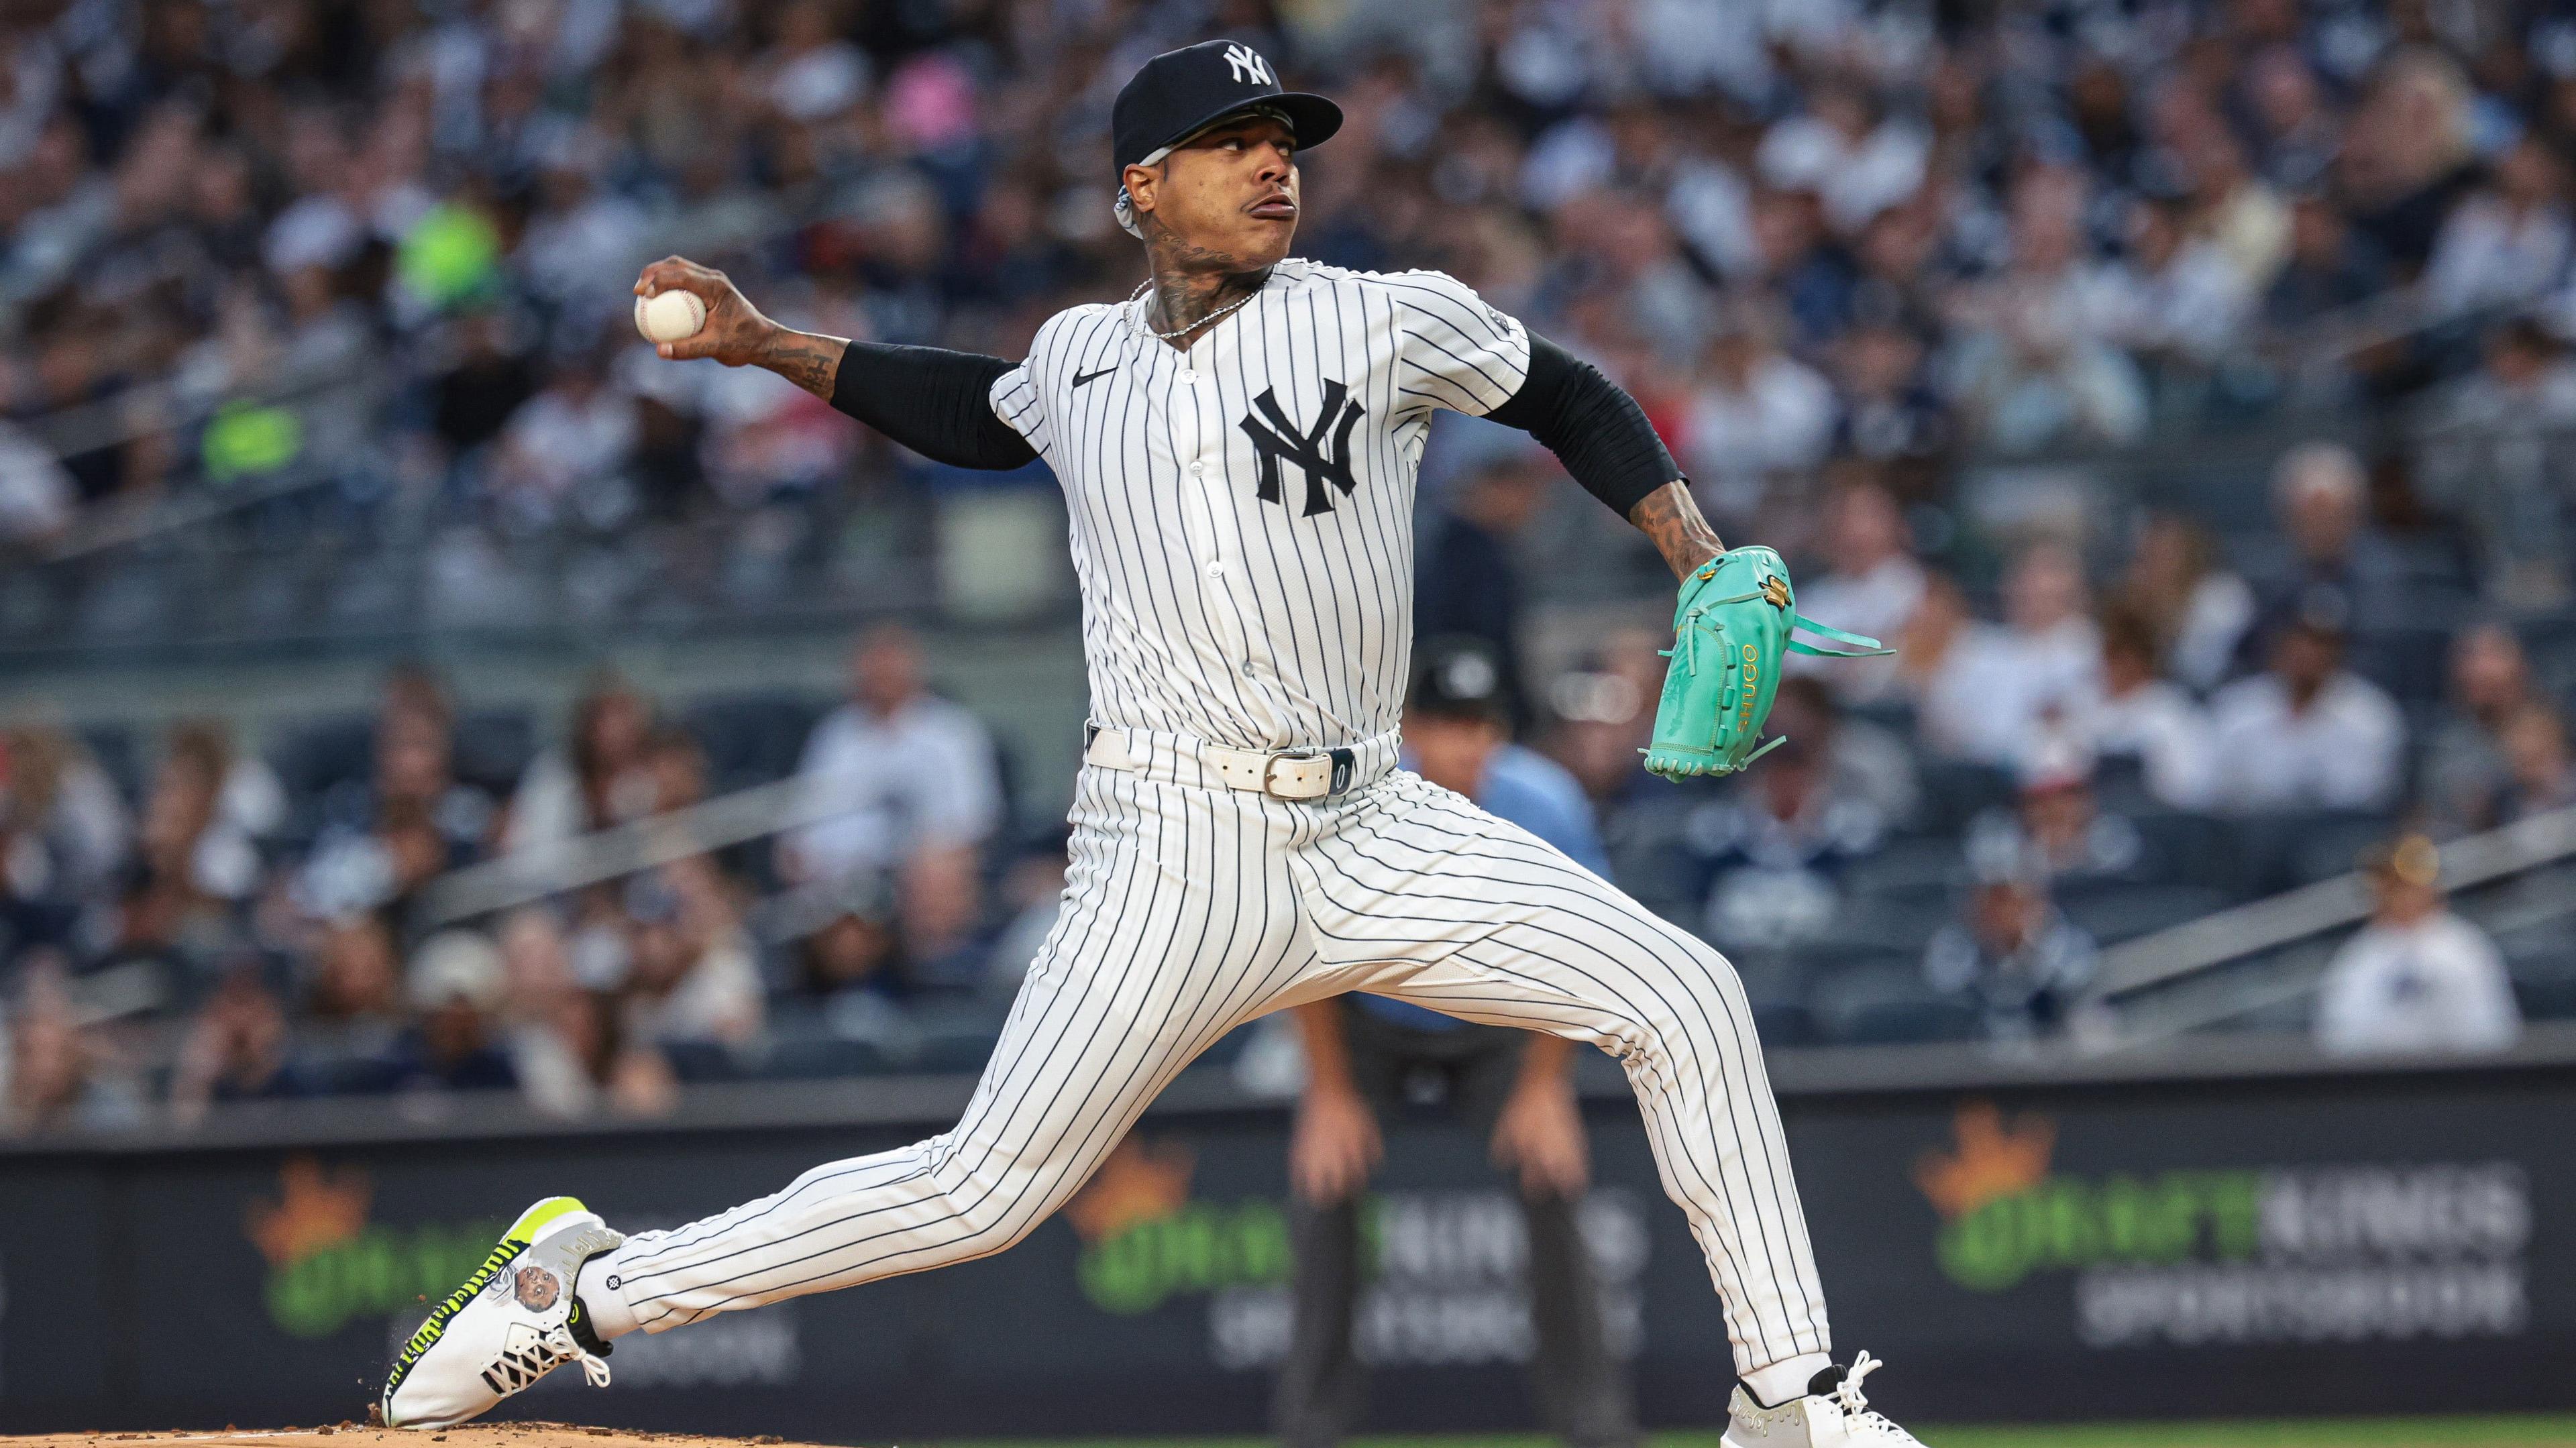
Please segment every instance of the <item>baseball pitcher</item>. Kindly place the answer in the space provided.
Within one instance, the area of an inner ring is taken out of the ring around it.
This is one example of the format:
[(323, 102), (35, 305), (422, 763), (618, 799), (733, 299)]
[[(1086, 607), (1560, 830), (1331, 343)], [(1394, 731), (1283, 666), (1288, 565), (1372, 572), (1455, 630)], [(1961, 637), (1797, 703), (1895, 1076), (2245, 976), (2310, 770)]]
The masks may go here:
[(1687, 1215), (1724, 1308), (1739, 1377), (1726, 1442), (1739, 1448), (1918, 1442), (1864, 1404), (1868, 1354), (1838, 1365), (1794, 1177), (1742, 987), (1724, 958), (1527, 832), (1397, 766), (1397, 726), (1409, 676), (1415, 470), (1436, 409), (1487, 416), (1536, 436), (1580, 484), (1649, 535), (1681, 580), (1672, 663), (1645, 767), (1677, 779), (1749, 763), (1797, 620), (1785, 568), (1767, 548), (1724, 549), (1638, 405), (1597, 372), (1442, 274), (1351, 272), (1288, 256), (1301, 209), (1297, 151), (1328, 141), (1343, 119), (1330, 99), (1282, 90), (1266, 58), (1240, 43), (1210, 42), (1154, 57), (1113, 106), (1116, 218), (1145, 245), (1152, 276), (1125, 301), (1073, 307), (1042, 325), (1024, 362), (800, 334), (771, 323), (719, 273), (674, 257), (643, 270), (638, 296), (684, 288), (706, 304), (704, 326), (659, 354), (770, 368), (929, 458), (1002, 470), (1043, 458), (1065, 490), (1080, 593), (1091, 708), (1062, 915), (1033, 962), (973, 1097), (955, 1128), (905, 1148), (819, 1166), (776, 1193), (677, 1229), (622, 1236), (567, 1196), (530, 1207), (474, 1276), (437, 1307), (393, 1363), (378, 1406), (390, 1425), (429, 1429), (468, 1420), (568, 1361), (604, 1385), (614, 1338), (997, 1253), (1023, 1238), (1072, 1195), (1175, 1073), (1239, 1023), (1353, 990), (1597, 1046), (1619, 1060), (1638, 1093), (1665, 1191)]

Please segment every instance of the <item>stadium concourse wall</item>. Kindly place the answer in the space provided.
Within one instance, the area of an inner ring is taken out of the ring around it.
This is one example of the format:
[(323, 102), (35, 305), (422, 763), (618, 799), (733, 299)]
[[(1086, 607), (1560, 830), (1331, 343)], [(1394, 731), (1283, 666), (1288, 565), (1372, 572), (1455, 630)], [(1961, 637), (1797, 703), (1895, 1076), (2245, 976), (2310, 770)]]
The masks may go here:
[[(2149, 1058), (1999, 1057), (1961, 1049), (1775, 1052), (1789, 1132), (1841, 1343), (1891, 1360), (1872, 1392), (1912, 1421), (2576, 1408), (2576, 1037), (2544, 1029), (2510, 1056), (2461, 1065), (2349, 1070), (2276, 1038), (2192, 1038)], [(568, 1127), (495, 1106), (429, 1117), (334, 1102), (224, 1118), (187, 1135), (19, 1142), (0, 1149), (0, 1431), (307, 1425), (361, 1416), (389, 1347), (480, 1260), (500, 1222), (537, 1195), (576, 1191), (622, 1227), (674, 1224), (785, 1184), (809, 1165), (914, 1139), (951, 1121), (969, 1082), (913, 1078), (706, 1089), (663, 1123)], [(969, 1434), (1258, 1431), (1288, 1320), (1282, 1112), (1211, 1073), (1183, 1077), (1082, 1195), (1008, 1254), (620, 1343), (608, 1392), (558, 1373), (512, 1412), (604, 1424), (874, 1442)], [(1361, 1341), (1377, 1365), (1374, 1422), (1390, 1429), (1524, 1427), (1533, 1417), (1513, 1364), (1527, 1352), (1518, 1217), (1475, 1140), (1429, 1124), (1396, 1123), (1369, 1219), (1376, 1274)], [(1730, 1387), (1729, 1353), (1698, 1251), (1659, 1190), (1635, 1107), (1612, 1071), (1586, 1081), (1599, 1182), (1583, 1216), (1616, 1344), (1632, 1359), (1649, 1423), (1712, 1423)]]

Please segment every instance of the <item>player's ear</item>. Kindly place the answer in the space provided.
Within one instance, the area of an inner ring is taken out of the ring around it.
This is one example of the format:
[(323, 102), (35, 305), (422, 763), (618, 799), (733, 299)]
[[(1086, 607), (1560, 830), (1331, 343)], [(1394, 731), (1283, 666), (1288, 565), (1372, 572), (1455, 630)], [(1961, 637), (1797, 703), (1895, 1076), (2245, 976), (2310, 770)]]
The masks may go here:
[(1122, 179), (1134, 211), (1141, 217), (1155, 208), (1155, 187), (1163, 175), (1163, 168), (1159, 166), (1130, 165), (1123, 170)]

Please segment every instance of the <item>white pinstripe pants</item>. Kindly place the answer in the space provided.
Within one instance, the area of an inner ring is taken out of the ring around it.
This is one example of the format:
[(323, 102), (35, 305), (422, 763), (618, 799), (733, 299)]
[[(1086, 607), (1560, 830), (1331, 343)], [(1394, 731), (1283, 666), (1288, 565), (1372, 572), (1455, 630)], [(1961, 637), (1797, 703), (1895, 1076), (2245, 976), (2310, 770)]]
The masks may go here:
[(1829, 1347), (1827, 1316), (1778, 1118), (1740, 982), (1724, 958), (1524, 831), (1405, 771), (1387, 772), (1330, 802), (1298, 803), (1211, 787), (1195, 757), (1158, 740), (1135, 773), (1084, 766), (1078, 780), (1065, 910), (1032, 965), (979, 1085), (956, 1128), (905, 1148), (819, 1166), (774, 1195), (670, 1231), (637, 1234), (609, 1260), (605, 1274), (645, 1330), (1000, 1252), (1024, 1237), (1072, 1195), (1173, 1075), (1229, 1029), (1269, 1011), (1355, 989), (1406, 999), (1469, 1020), (1537, 1030), (1598, 1045), (1621, 1061), (1639, 1096), (1665, 1191), (1686, 1211), (1723, 1303), (1740, 1373)]

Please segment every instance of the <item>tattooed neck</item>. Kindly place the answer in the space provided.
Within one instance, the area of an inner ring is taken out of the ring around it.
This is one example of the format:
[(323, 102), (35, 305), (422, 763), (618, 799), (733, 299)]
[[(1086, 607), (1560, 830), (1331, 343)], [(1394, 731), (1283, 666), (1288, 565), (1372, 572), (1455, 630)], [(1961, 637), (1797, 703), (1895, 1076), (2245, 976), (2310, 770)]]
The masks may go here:
[(1685, 480), (1677, 480), (1658, 489), (1636, 504), (1628, 515), (1632, 524), (1648, 535), (1678, 579), (1725, 550), (1722, 541), (1699, 510)]
[(1194, 342), (1203, 324), (1215, 314), (1261, 288), (1268, 277), (1269, 267), (1246, 268), (1233, 256), (1180, 240), (1158, 224), (1151, 226), (1148, 247), (1153, 276), (1148, 322), (1158, 333), (1186, 327), (1187, 331), (1167, 339), (1182, 350)]

